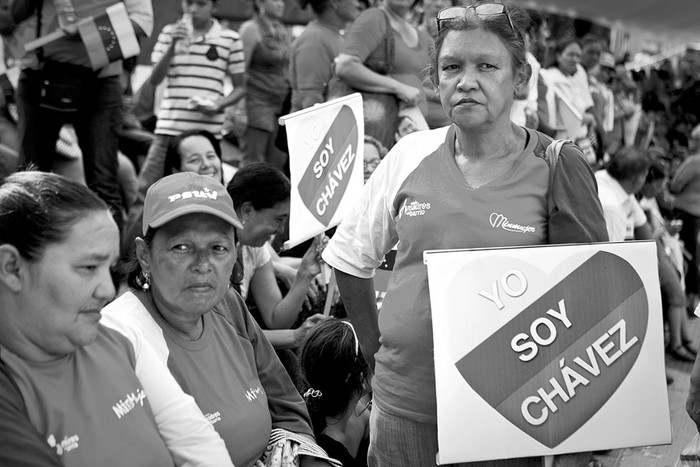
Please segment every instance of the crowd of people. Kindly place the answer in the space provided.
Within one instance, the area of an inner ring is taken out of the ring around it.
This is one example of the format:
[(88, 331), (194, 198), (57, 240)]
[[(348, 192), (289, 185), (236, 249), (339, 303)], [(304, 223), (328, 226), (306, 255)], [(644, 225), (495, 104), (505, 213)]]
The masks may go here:
[[(436, 465), (437, 426), (433, 340), (424, 250), (599, 242), (654, 239), (670, 357), (694, 363), (698, 348), (687, 322), (699, 301), (700, 163), (700, 50), (687, 49), (677, 67), (668, 61), (651, 70), (630, 72), (601, 36), (545, 38), (541, 16), (491, 1), (462, 5), (443, 0), (299, 0), (315, 17), (296, 39), (283, 21), (284, 0), (254, 0), (254, 16), (234, 30), (215, 18), (220, 0), (181, 0), (182, 19), (154, 32), (151, 0), (123, 1), (136, 37), (156, 36), (150, 76), (135, 94), (131, 88), (134, 59), (116, 59), (94, 71), (76, 28), (78, 18), (101, 15), (116, 0), (13, 0), (3, 34), (6, 52), (0, 82), (4, 97), (0, 119), (0, 395), (0, 465), (231, 465), (276, 467)], [(353, 91), (362, 92), (365, 112), (364, 191), (341, 225), (292, 252), (280, 252), (290, 221), (289, 153), (277, 118)], [(391, 250), (396, 249), (394, 272), (379, 302), (372, 277)], [(487, 220), (494, 211), (530, 227), (526, 233), (495, 229)], [(700, 364), (693, 375), (688, 411), (700, 423)], [(555, 465), (595, 466), (592, 452), (555, 456)], [(35, 51), (17, 52), (26, 41), (58, 31), (60, 36)], [(322, 272), (327, 264), (335, 270), (339, 294), (328, 293)], [(541, 465), (542, 458), (499, 460), (490, 465)], [(422, 216), (405, 215), (413, 202), (430, 203)], [(320, 313), (326, 300), (335, 302), (330, 315)], [(240, 158), (224, 157), (234, 148)]]

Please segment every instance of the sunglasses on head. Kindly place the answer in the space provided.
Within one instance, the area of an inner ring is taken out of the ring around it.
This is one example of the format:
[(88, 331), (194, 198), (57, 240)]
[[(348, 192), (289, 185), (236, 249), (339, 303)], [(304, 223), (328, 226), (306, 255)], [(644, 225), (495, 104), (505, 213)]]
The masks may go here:
[(511, 29), (515, 31), (513, 23), (506, 6), (500, 3), (483, 3), (478, 5), (458, 6), (445, 8), (439, 11), (436, 18), (437, 22), (438, 31), (441, 31), (445, 22), (454, 20), (465, 19), (469, 14), (473, 14), (480, 18), (497, 15), (505, 15), (508, 20)]

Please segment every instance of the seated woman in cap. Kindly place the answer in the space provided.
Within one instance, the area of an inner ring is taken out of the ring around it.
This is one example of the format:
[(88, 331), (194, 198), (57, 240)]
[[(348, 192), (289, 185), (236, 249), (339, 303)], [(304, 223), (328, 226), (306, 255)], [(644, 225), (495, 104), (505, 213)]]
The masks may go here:
[(205, 418), (193, 399), (185, 394), (139, 332), (119, 333), (100, 324), (100, 310), (114, 295), (115, 291), (110, 269), (118, 257), (118, 231), (106, 204), (86, 187), (57, 175), (37, 172), (25, 172), (12, 175), (0, 182), (0, 368), (0, 466), (87, 466), (102, 465), (132, 467), (179, 466), (232, 466), (225, 444)]
[(235, 213), (231, 199), (222, 185), (211, 178), (187, 171), (163, 178), (150, 188), (145, 198), (142, 237), (136, 240), (136, 259), (129, 270), (128, 280), (131, 290), (105, 308), (105, 320), (119, 329), (140, 329), (185, 391), (193, 397), (225, 442), (236, 466), (252, 465), (263, 456), (268, 459), (273, 449), (291, 443), (292, 451), (298, 453), (302, 466), (324, 465), (325, 452), (315, 444), (305, 405), (265, 337), (248, 312), (240, 296), (229, 286), (237, 256), (234, 229), (243, 227)]
[[(211, 177), (219, 182), (224, 183), (234, 175), (230, 173), (232, 168), (227, 169), (221, 159), (221, 147), (219, 142), (213, 134), (205, 130), (187, 130), (172, 139), (168, 145), (165, 157), (163, 176), (169, 175), (180, 172), (192, 172)], [(141, 195), (129, 209), (129, 219), (121, 239), (122, 243), (122, 256), (127, 257), (134, 253), (135, 239), (140, 235), (143, 218), (143, 198)]]

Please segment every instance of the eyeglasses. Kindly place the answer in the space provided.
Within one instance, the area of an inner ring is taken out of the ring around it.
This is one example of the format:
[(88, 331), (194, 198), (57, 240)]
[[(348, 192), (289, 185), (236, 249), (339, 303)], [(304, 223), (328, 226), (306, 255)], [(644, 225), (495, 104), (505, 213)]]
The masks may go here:
[(438, 31), (442, 31), (443, 22), (466, 18), (470, 11), (470, 10), (478, 17), (501, 15), (501, 14), (505, 15), (511, 28), (515, 33), (515, 28), (506, 6), (500, 3), (484, 3), (477, 5), (448, 7), (439, 11), (436, 18), (437, 22)]

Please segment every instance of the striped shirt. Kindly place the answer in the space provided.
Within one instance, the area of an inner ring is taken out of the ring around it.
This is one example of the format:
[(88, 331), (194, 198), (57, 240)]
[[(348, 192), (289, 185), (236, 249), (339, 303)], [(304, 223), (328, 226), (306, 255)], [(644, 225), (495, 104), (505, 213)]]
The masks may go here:
[[(213, 23), (209, 30), (203, 35), (195, 38), (190, 44), (187, 54), (177, 54), (173, 56), (167, 75), (167, 83), (158, 116), (156, 134), (175, 136), (186, 130), (197, 129), (207, 130), (216, 135), (220, 135), (224, 119), (223, 111), (213, 116), (208, 116), (200, 112), (190, 109), (189, 100), (195, 96), (217, 101), (224, 97), (224, 81), (227, 76), (245, 73), (243, 45), (237, 32), (223, 27), (218, 21), (212, 19)], [(171, 36), (174, 24), (165, 25), (152, 52), (151, 59), (154, 65), (163, 57), (172, 41)]]

